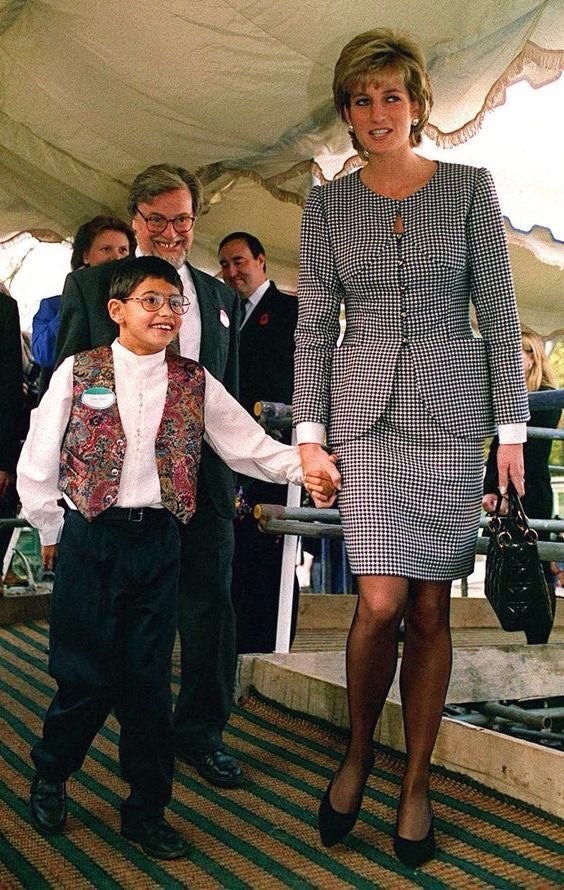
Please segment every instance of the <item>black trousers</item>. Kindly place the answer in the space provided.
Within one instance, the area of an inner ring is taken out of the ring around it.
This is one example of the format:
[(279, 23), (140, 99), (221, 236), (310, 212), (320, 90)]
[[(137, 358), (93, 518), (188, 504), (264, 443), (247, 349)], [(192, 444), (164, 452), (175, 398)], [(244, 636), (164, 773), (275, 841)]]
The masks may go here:
[(178, 629), (181, 642), (181, 686), (174, 713), (174, 738), (176, 751), (203, 752), (223, 748), (222, 733), (231, 713), (236, 667), (235, 634), (235, 616), (231, 600), (231, 568), (233, 553), (233, 535), (232, 520), (219, 516), (210, 504), (200, 496), (196, 512), (188, 524), (180, 529), (181, 539), (181, 565), (178, 598)]
[(92, 741), (114, 707), (120, 726), (119, 757), (123, 776), (131, 787), (129, 798), (122, 803), (122, 821), (130, 824), (148, 815), (161, 814), (171, 797), (174, 763), (172, 736), (171, 659), (175, 636), (180, 543), (176, 520), (165, 510), (144, 511), (144, 520), (135, 523), (124, 518), (125, 511), (111, 510), (89, 523), (76, 511), (68, 511), (60, 544), (51, 606), (49, 671), (59, 686), (44, 721), (43, 738), (32, 749), (32, 758), (39, 774), (49, 781), (63, 781), (81, 766)]

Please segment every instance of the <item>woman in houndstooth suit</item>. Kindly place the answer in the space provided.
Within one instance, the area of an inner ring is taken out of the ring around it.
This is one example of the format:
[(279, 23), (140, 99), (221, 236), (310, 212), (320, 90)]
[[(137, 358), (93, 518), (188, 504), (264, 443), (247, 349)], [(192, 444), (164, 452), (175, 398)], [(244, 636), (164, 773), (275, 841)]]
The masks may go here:
[[(322, 841), (329, 846), (343, 838), (354, 826), (373, 759), (373, 733), (396, 669), (398, 627), (405, 620), (405, 639), (400, 678), (407, 756), (393, 846), (400, 860), (414, 867), (432, 857), (435, 847), (429, 789), (429, 764), (447, 692), (452, 658), (449, 625), (449, 599), (452, 580), (472, 572), (481, 500), (484, 438), (497, 430), (501, 443), (497, 457), (501, 487), (511, 478), (520, 494), (523, 490), (522, 444), (528, 412), (517, 313), (501, 214), (488, 170), (434, 162), (415, 153), (433, 101), (422, 52), (411, 40), (384, 29), (358, 35), (343, 50), (336, 66), (333, 88), (336, 107), (366, 163), (362, 169), (311, 192), (303, 215), (293, 411), (305, 473), (324, 467), (323, 437), (337, 455), (342, 481), (339, 506), (351, 567), (358, 579), (359, 598), (347, 645), (347, 677), (351, 734), (346, 756), (320, 803), (319, 824)], [(338, 346), (340, 303), (345, 305), (346, 329), (342, 344)], [(481, 335), (476, 337), (469, 320), (472, 303)]]

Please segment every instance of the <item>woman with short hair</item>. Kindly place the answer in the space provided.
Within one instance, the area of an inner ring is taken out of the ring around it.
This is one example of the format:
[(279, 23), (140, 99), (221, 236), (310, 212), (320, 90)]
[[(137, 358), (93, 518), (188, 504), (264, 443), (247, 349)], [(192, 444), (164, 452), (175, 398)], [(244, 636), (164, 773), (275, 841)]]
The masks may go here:
[[(322, 842), (329, 847), (347, 835), (357, 820), (365, 783), (374, 763), (373, 734), (397, 667), (399, 622), (406, 622), (400, 681), (407, 756), (393, 846), (402, 863), (415, 868), (434, 855), (435, 845), (428, 770), (447, 692), (452, 658), (449, 611), (451, 581), (472, 572), (480, 512), (484, 438), (499, 430), (498, 471), (502, 488), (510, 481), (523, 493), (522, 443), (529, 411), (520, 354), (519, 326), (502, 219), (489, 171), (428, 160), (415, 152), (432, 106), (432, 91), (422, 52), (411, 39), (381, 28), (358, 35), (345, 46), (336, 65), (333, 88), (335, 104), (365, 165), (359, 170), (310, 192), (302, 223), (293, 413), (304, 470), (322, 467), (324, 437), (337, 457), (343, 483), (338, 504), (351, 568), (358, 581), (358, 603), (347, 643), (347, 684), (351, 733), (346, 755), (320, 803), (319, 826)], [(338, 346), (340, 304), (345, 303), (346, 330)], [(475, 336), (469, 315), (473, 303), (481, 336)]]

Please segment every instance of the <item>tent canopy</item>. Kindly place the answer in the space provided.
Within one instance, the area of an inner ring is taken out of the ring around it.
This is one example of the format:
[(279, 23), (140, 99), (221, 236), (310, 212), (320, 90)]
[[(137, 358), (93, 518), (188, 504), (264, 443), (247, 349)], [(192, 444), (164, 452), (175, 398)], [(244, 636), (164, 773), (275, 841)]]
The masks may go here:
[[(199, 173), (205, 185), (207, 208), (197, 224), (193, 262), (215, 274), (217, 241), (230, 230), (244, 228), (257, 234), (267, 247), (270, 273), (280, 286), (295, 287), (300, 212), (314, 173), (321, 181), (336, 174), (354, 152), (331, 103), (332, 70), (341, 46), (357, 32), (381, 25), (413, 33), (427, 53), (436, 98), (427, 134), (440, 146), (460, 144), (478, 132), (487, 111), (504, 102), (507, 86), (525, 78), (536, 87), (555, 80), (564, 66), (564, 0), (426, 0), (400, 5), (396, 0), (332, 0), (268, 2), (261, 0), (165, 0), (159, 3), (142, 0), (98, 0), (90, 5), (73, 0), (0, 0), (0, 239), (25, 229), (43, 238), (69, 237), (83, 221), (101, 212), (126, 216), (126, 196), (133, 177), (148, 164), (169, 161)], [(559, 309), (564, 247), (541, 227), (528, 236), (508, 228), (524, 320), (548, 330), (562, 325)], [(538, 305), (545, 309), (541, 325)]]

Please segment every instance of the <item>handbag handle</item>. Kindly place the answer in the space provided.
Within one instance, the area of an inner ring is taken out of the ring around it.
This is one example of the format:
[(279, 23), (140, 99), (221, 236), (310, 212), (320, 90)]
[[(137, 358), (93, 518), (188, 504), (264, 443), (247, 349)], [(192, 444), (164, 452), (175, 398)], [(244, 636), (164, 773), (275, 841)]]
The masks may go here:
[(514, 542), (510, 531), (507, 526), (507, 522), (502, 520), (512, 519), (517, 528), (523, 535), (525, 542), (530, 544), (534, 544), (538, 541), (538, 536), (537, 532), (529, 527), (528, 521), (520, 498), (512, 482), (509, 482), (507, 491), (508, 509), (507, 514), (500, 514), (503, 497), (499, 489), (495, 511), (493, 516), (489, 523), (491, 531), (503, 535), (505, 545), (509, 546)]

